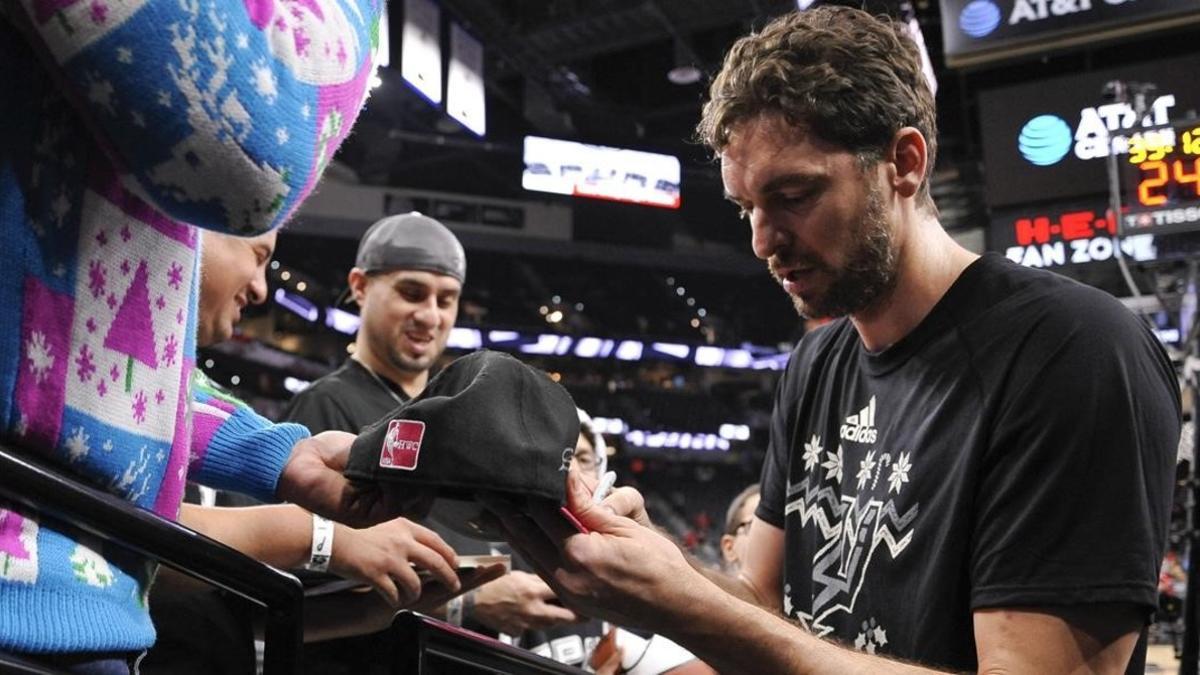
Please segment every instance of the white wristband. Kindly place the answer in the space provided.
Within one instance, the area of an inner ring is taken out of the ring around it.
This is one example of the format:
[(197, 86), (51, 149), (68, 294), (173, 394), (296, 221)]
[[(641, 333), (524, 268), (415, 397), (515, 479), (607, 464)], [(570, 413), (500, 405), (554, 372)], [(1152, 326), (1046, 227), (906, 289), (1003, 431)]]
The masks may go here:
[(304, 568), (312, 571), (323, 572), (327, 571), (331, 558), (334, 535), (334, 522), (313, 513), (313, 527), (310, 559)]
[(462, 596), (457, 596), (447, 601), (447, 622), (456, 626), (461, 626), (463, 618), (463, 600)]

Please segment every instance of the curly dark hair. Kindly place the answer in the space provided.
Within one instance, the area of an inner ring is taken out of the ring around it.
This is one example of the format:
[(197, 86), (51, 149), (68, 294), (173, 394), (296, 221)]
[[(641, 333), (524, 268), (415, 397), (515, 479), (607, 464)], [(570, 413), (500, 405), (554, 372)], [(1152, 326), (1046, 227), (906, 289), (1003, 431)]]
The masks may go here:
[(779, 17), (759, 32), (740, 38), (727, 53), (721, 70), (713, 80), (697, 131), (700, 140), (718, 154), (727, 146), (731, 132), (738, 123), (765, 113), (780, 113), (789, 124), (810, 129), (821, 139), (837, 144), (856, 154), (865, 166), (880, 161), (900, 127), (911, 126), (922, 132), (928, 147), (928, 167), (920, 195), (923, 205), (934, 206), (929, 193), (929, 176), (936, 158), (936, 120), (934, 99), (923, 74), (920, 52), (902, 24), (846, 6), (824, 6)]

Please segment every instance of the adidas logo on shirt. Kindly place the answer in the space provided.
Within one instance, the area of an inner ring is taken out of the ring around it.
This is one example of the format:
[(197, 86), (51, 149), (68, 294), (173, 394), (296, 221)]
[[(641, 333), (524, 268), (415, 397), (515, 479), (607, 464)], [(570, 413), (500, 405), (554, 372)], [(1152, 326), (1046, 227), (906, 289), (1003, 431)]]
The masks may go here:
[(844, 440), (867, 444), (874, 444), (877, 439), (877, 431), (875, 427), (876, 397), (872, 396), (867, 405), (858, 412), (847, 417), (840, 429), (840, 437)]

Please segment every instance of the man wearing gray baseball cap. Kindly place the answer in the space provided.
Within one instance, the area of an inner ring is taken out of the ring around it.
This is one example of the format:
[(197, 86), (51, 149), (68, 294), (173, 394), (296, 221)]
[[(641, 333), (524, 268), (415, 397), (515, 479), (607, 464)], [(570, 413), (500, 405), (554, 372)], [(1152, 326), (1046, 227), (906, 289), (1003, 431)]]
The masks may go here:
[[(361, 322), (353, 354), (342, 366), (294, 397), (283, 417), (306, 426), (313, 432), (338, 430), (356, 433), (384, 418), (426, 388), (431, 368), (441, 355), (457, 316), (458, 302), (466, 274), (464, 249), (452, 232), (432, 218), (414, 213), (386, 217), (372, 225), (360, 240), (355, 266), (348, 274), (348, 294), (361, 308)], [(580, 621), (577, 615), (558, 604), (552, 589), (534, 574), (514, 571), (462, 597), (461, 619), (467, 627), (483, 632), (517, 635), (530, 628), (544, 628)], [(491, 552), (487, 545), (466, 538), (439, 523), (432, 526), (460, 555)], [(351, 648), (343, 656), (354, 654)]]
[(466, 260), (462, 245), (450, 230), (432, 218), (414, 212), (387, 217), (373, 224), (360, 240), (355, 265), (348, 274), (348, 296), (361, 307), (361, 324), (355, 340), (354, 354), (339, 369), (320, 379), (293, 399), (284, 415), (290, 421), (298, 422), (314, 430), (336, 429), (356, 433), (424, 390), (431, 368), (443, 352), (457, 317), (459, 299), (466, 274)]

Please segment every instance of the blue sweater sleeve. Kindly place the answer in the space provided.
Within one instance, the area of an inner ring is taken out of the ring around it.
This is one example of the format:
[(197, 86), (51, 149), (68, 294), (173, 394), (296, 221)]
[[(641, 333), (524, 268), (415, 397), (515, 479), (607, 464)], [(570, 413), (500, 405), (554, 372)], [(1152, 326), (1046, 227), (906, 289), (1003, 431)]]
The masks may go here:
[(311, 435), (305, 427), (291, 423), (276, 424), (259, 415), (242, 402), (217, 390), (198, 372), (193, 397), (192, 454), (188, 472), (190, 480), (213, 487), (242, 493), (267, 502), (277, 501), (275, 495), (278, 480), (295, 444)]

